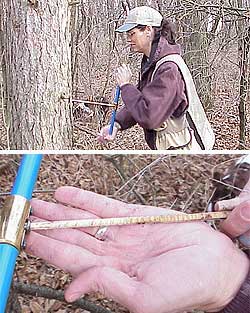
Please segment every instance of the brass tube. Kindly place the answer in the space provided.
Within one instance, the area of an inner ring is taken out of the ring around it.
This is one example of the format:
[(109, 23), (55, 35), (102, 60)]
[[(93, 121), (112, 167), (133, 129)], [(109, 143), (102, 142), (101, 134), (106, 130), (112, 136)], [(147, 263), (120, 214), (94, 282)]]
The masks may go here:
[(16, 247), (20, 252), (25, 233), (25, 224), (29, 218), (30, 210), (30, 202), (25, 198), (21, 196), (17, 195), (9, 195), (6, 199), (2, 208), (0, 208), (0, 243), (7, 243), (12, 245)]

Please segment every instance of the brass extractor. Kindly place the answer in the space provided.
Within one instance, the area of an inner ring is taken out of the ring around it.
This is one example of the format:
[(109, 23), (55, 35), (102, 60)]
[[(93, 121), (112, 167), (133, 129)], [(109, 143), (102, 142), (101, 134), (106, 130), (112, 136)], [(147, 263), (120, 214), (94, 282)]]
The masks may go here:
[(7, 243), (12, 245), (16, 247), (20, 252), (25, 233), (25, 225), (29, 217), (30, 211), (30, 202), (25, 198), (21, 196), (17, 195), (12, 195), (7, 197), (2, 208), (0, 208), (0, 243)]

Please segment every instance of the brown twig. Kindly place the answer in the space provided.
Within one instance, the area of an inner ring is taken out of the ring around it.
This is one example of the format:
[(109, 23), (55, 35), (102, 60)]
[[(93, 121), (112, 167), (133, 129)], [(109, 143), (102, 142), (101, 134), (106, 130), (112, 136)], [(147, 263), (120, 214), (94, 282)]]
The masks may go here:
[[(104, 158), (108, 161), (112, 163), (115, 168), (118, 172), (124, 183), (128, 181), (128, 179), (127, 175), (126, 175), (121, 167), (112, 156), (109, 156), (105, 155)], [(136, 197), (140, 202), (141, 203), (145, 205), (146, 203), (146, 202), (143, 196), (135, 190), (134, 191), (133, 185), (132, 187), (130, 183), (128, 183), (128, 185), (131, 189), (131, 190), (135, 195)]]
[(72, 102), (81, 103), (87, 104), (90, 105), (97, 105), (109, 107), (115, 107), (115, 105), (113, 104), (100, 102), (92, 101), (82, 100), (76, 99), (72, 99)]
[[(53, 299), (61, 301), (66, 303), (63, 292), (59, 290), (52, 289), (52, 288), (34, 285), (32, 284), (30, 285), (18, 282), (14, 282), (13, 284), (13, 288), (15, 292), (22, 294), (24, 294), (37, 297), (42, 297), (48, 299)], [(110, 313), (110, 311), (103, 307), (94, 304), (89, 301), (82, 298), (70, 304), (71, 306), (84, 309), (92, 313)]]

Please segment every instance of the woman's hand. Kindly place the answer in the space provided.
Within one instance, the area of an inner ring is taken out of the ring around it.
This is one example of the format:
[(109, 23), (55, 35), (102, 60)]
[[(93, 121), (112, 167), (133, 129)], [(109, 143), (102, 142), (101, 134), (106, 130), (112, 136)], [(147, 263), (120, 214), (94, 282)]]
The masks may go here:
[[(209, 311), (221, 309), (233, 299), (247, 275), (249, 267), (249, 261), (243, 252), (238, 249), (227, 236), (212, 229), (205, 222), (194, 222), (175, 224), (151, 224), (124, 226), (109, 226), (102, 241), (97, 239), (95, 235), (98, 229), (91, 228), (32, 232), (27, 236), (27, 252), (38, 256), (72, 274), (74, 278), (65, 293), (66, 300), (70, 302), (75, 300), (86, 293), (98, 291), (128, 308), (131, 312), (142, 313), (175, 313), (187, 310), (197, 309)], [(173, 214), (177, 212), (160, 208), (123, 203), (94, 193), (71, 187), (60, 187), (55, 194), (56, 200), (63, 204), (48, 203), (40, 200), (32, 200), (31, 204), (34, 210), (34, 216), (38, 219), (51, 221), (73, 219), (118, 217), (146, 215)]]
[(104, 126), (101, 130), (97, 138), (97, 140), (101, 143), (105, 143), (109, 141), (114, 141), (117, 135), (119, 128), (117, 123), (115, 122), (113, 129), (112, 135), (109, 134), (110, 126), (111, 125)]
[(116, 76), (117, 84), (121, 87), (126, 84), (130, 83), (132, 77), (132, 73), (130, 68), (129, 65), (122, 64), (122, 66), (117, 68), (116, 72)]

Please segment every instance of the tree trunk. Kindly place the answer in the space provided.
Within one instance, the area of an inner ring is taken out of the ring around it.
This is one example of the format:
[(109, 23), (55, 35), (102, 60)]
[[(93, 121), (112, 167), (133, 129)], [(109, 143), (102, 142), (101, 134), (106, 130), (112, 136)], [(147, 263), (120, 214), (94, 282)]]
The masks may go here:
[[(242, 25), (239, 28), (241, 31), (242, 36), (241, 37), (238, 44), (240, 69), (240, 87), (239, 94), (240, 92), (239, 109), (240, 128), (239, 141), (239, 149), (246, 149), (246, 125), (247, 121), (246, 114), (246, 107), (249, 89), (249, 75), (248, 68), (249, 64), (250, 48), (250, 27), (248, 27), (246, 21), (244, 21), (244, 25)], [(242, 21), (238, 23), (243, 23)]]
[(205, 27), (202, 23), (204, 16), (201, 12), (197, 11), (192, 13), (192, 15), (187, 15), (187, 17), (182, 19), (183, 34), (185, 34), (183, 37), (182, 45), (184, 52), (184, 58), (190, 69), (195, 82), (196, 88), (200, 98), (205, 108), (209, 108), (211, 105), (211, 80), (209, 63), (208, 58), (208, 40)]
[(5, 91), (6, 108), (9, 132), (10, 149), (72, 149), (71, 89), (70, 53), (69, 18), (68, 0), (49, 0), (45, 1), (33, 0), (1, 0), (0, 7), (3, 33), (2, 40), (5, 48), (4, 61), (6, 68), (4, 82), (6, 87)]
[[(248, 70), (249, 63), (250, 35), (250, 29), (248, 25), (248, 20), (240, 18), (237, 23), (238, 45), (238, 51), (239, 63), (240, 75), (239, 98), (239, 118), (240, 122), (239, 129), (239, 149), (244, 149), (246, 141), (246, 106), (248, 94), (249, 77)], [(249, 7), (248, 1), (242, 0), (237, 0), (236, 3), (240, 8), (245, 8)]]

